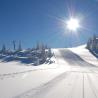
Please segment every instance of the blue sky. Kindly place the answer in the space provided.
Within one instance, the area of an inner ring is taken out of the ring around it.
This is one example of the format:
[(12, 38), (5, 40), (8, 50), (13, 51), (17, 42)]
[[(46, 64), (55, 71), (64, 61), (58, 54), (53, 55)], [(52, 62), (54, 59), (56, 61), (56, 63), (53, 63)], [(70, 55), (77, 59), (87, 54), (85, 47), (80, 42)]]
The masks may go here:
[[(80, 45), (86, 43), (87, 39), (94, 34), (98, 34), (98, 1), (96, 0), (0, 0), (0, 48), (4, 42), (8, 48), (12, 48), (12, 40), (16, 40), (17, 43), (17, 45), (20, 40), (22, 43), (23, 48), (25, 48), (34, 47), (37, 42), (42, 42), (49, 45), (51, 47), (70, 47)], [(71, 33), (66, 31), (66, 27), (64, 28), (63, 22), (60, 20), (66, 20), (70, 17), (70, 13), (72, 13), (74, 17), (79, 17), (77, 18), (81, 20), (80, 22), (80, 26), (81, 24), (83, 28), (80, 28), (77, 32), (77, 34)]]

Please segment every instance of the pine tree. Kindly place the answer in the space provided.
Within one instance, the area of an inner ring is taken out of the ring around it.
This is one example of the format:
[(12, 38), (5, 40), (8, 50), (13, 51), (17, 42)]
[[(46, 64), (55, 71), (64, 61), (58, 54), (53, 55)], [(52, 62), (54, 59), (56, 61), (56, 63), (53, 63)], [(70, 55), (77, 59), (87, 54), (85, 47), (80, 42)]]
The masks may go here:
[(21, 51), (22, 49), (20, 40), (19, 42), (18, 51)]
[(96, 49), (98, 52), (98, 44), (97, 42)]
[(50, 47), (48, 50), (48, 57), (51, 58), (52, 56), (52, 52)]
[(92, 46), (93, 50), (96, 50), (96, 35), (93, 35), (93, 44), (92, 42), (93, 45)]
[(13, 49), (16, 50), (16, 41), (14, 39), (12, 43), (13, 43)]
[(6, 51), (6, 47), (4, 43), (2, 46), (2, 53), (5, 53)]
[(36, 50), (39, 50), (40, 49), (40, 45), (38, 41), (36, 47)]
[(87, 43), (87, 49), (91, 49), (92, 41), (92, 39), (90, 37)]

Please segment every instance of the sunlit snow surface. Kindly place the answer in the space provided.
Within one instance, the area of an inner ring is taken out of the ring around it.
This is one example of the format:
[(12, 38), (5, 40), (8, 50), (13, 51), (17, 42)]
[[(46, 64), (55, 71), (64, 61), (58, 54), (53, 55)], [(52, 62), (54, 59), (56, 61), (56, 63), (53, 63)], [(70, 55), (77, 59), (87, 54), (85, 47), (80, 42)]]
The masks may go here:
[(98, 70), (97, 65), (98, 67), (98, 62), (96, 58), (84, 47), (86, 46), (81, 46), (79, 47), (72, 48), (68, 49), (52, 49), (55, 55), (55, 56), (51, 59), (55, 61), (55, 63), (49, 64), (45, 64), (38, 66), (25, 65), (18, 62), (11, 62), (7, 63), (1, 62), (0, 65), (0, 98), (97, 98), (98, 96), (98, 82), (97, 84), (98, 78)]

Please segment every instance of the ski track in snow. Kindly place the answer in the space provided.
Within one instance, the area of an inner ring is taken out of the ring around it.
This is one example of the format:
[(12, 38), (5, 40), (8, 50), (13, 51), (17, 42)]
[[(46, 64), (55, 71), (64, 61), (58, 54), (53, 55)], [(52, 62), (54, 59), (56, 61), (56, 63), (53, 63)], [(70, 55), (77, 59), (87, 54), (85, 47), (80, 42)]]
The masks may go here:
[(69, 63), (71, 67), (70, 71), (67, 71), (61, 74), (50, 81), (44, 84), (43, 84), (36, 88), (34, 88), (19, 95), (12, 98), (98, 98), (98, 87), (97, 83), (98, 79), (98, 67), (95, 66), (89, 63), (88, 63), (80, 58), (80, 57), (69, 50), (67, 49), (65, 50), (61, 49), (59, 50), (61, 54), (59, 55), (55, 55), (57, 59), (58, 58), (61, 57), (62, 58)]
[(30, 70), (23, 71), (19, 72), (11, 73), (4, 74), (0, 74), (0, 80), (2, 80), (6, 78), (13, 78), (17, 76), (22, 75), (26, 73), (31, 73), (31, 72), (43, 70), (43, 71), (50, 70), (54, 70), (60, 67), (58, 66), (54, 68), (43, 68)]
[(48, 82), (34, 89), (32, 89), (20, 95), (15, 97), (16, 98), (37, 98), (41, 97), (41, 94), (43, 97), (43, 94), (48, 93), (49, 89), (50, 91), (52, 87), (53, 89), (53, 86), (57, 85), (59, 82), (68, 77), (70, 72), (64, 72), (64, 73), (60, 75)]

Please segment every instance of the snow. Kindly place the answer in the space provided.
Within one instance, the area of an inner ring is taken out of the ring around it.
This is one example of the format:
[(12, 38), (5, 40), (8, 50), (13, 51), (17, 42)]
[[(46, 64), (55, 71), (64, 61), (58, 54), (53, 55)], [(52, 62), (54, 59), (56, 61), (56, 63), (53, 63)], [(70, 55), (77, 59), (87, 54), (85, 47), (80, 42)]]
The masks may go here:
[(51, 60), (55, 62), (51, 64), (43, 64), (39, 66), (34, 66), (30, 64), (23, 64), (19, 62), (0, 62), (0, 98), (97, 98), (98, 96), (98, 83), (97, 85), (98, 77), (98, 62), (96, 58), (85, 48), (85, 45), (81, 46), (68, 49), (60, 48), (56, 49), (52, 49), (53, 53), (54, 51), (54, 56)]
[(98, 66), (98, 59), (94, 56), (92, 56), (94, 55), (90, 53), (89, 50), (86, 49), (86, 45), (81, 45), (83, 46), (79, 46), (74, 48), (70, 48), (70, 50), (78, 55), (83, 59), (88, 62), (97, 66)]

